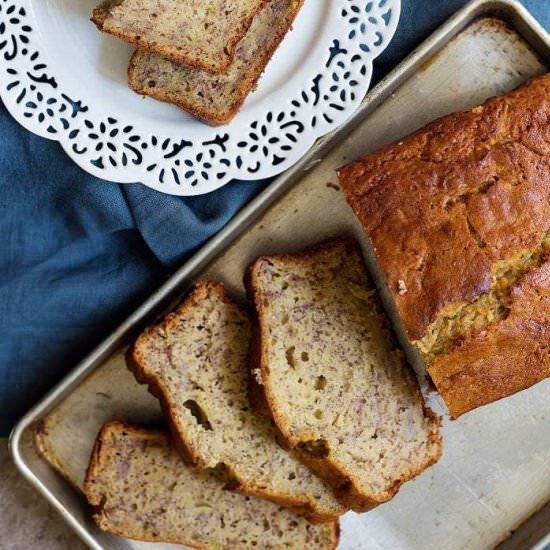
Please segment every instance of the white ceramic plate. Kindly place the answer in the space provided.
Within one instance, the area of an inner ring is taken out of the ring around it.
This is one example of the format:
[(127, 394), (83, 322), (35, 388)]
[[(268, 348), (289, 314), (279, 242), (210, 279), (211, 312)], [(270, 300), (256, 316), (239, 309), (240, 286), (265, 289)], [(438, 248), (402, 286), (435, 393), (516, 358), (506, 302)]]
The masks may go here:
[(299, 160), (316, 140), (352, 116), (369, 88), (374, 58), (381, 53), (393, 36), (400, 15), (400, 0), (306, 0), (294, 26), (270, 62), (256, 92), (249, 96), (240, 114), (227, 126), (215, 129), (203, 124), (176, 107), (140, 97), (126, 86), (126, 73), (132, 47), (110, 36), (100, 33), (89, 20), (90, 12), (99, 0), (0, 0), (0, 96), (13, 117), (27, 129), (41, 136), (59, 141), (71, 158), (86, 171), (103, 179), (122, 183), (139, 181), (159, 191), (179, 195), (195, 195), (215, 190), (234, 178), (258, 179), (278, 174)]

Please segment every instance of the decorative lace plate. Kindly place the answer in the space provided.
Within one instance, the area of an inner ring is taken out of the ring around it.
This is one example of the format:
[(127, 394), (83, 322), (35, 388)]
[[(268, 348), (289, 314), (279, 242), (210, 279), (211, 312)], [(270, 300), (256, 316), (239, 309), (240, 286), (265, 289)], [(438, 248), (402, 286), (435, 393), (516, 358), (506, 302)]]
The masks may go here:
[(227, 126), (212, 129), (176, 107), (138, 96), (126, 86), (126, 69), (133, 48), (111, 36), (100, 33), (89, 20), (90, 11), (99, 0), (0, 0), (0, 95), (6, 107), (18, 122), (33, 133), (60, 142), (69, 156), (86, 171), (103, 179), (123, 183), (139, 181), (156, 190), (177, 195), (198, 195), (217, 189), (234, 178), (250, 180), (268, 177), (282, 172), (300, 159), (317, 139), (345, 121), (358, 107), (370, 84), (373, 59), (383, 51), (393, 36), (400, 15), (400, 0), (307, 0), (290, 32), (270, 62), (256, 92), (250, 95), (238, 116)]

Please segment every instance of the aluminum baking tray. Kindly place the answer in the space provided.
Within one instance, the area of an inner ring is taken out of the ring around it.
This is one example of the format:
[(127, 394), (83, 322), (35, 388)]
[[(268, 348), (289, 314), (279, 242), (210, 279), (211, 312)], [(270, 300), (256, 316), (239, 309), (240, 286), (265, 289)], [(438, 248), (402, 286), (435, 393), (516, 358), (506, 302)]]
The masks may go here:
[[(32, 440), (36, 429), (42, 430), (44, 443), (72, 484), (79, 488), (95, 435), (103, 422), (117, 417), (149, 425), (162, 421), (158, 404), (124, 367), (123, 350), (140, 329), (170, 308), (198, 277), (212, 277), (224, 281), (235, 296), (243, 298), (242, 276), (245, 266), (259, 254), (294, 251), (337, 234), (353, 234), (362, 242), (363, 234), (340, 190), (333, 169), (406, 134), (441, 115), (473, 106), (491, 95), (507, 91), (534, 75), (547, 71), (550, 60), (550, 36), (516, 0), (475, 0), (455, 15), (368, 94), (360, 110), (340, 129), (319, 141), (302, 161), (275, 181), (161, 287), (18, 423), (11, 436), (11, 451), (19, 469), (55, 507), (91, 548), (151, 548), (150, 544), (132, 542), (103, 533), (93, 525), (85, 499), (39, 457)], [(542, 539), (550, 527), (550, 515), (543, 506), (550, 501), (550, 420), (548, 396), (550, 379), (512, 397), (471, 412), (454, 422), (443, 420), (444, 454), (439, 463), (405, 486), (392, 501), (363, 516), (350, 513), (343, 518), (342, 548), (346, 550), (409, 549), (484, 549), (496, 546), (540, 509), (544, 508), (504, 545), (510, 548), (544, 547)], [(442, 408), (435, 396), (434, 407)]]

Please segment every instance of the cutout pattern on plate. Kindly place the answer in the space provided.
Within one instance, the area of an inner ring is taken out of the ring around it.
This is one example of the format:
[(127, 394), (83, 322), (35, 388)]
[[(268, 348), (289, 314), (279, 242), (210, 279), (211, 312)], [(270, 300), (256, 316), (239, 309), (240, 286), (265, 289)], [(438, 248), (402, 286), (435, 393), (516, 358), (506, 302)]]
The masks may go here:
[(334, 129), (354, 112), (369, 89), (373, 59), (385, 48), (393, 36), (400, 11), (400, 0), (332, 0), (330, 16), (338, 20), (330, 25), (334, 35), (327, 44), (317, 45), (325, 50), (324, 67), (308, 78), (305, 85), (286, 101), (276, 101), (267, 106), (265, 115), (248, 121), (245, 115), (226, 127), (212, 128), (210, 138), (197, 140), (183, 131), (180, 138), (152, 133), (145, 127), (122, 120), (114, 113), (102, 112), (101, 105), (92, 98), (72, 97), (62, 89), (62, 77), (50, 70), (36, 27), (30, 0), (0, 0), (0, 94), (6, 106), (19, 123), (38, 135), (59, 141), (71, 157), (85, 170), (104, 179), (117, 182), (140, 181), (156, 190), (179, 195), (195, 195), (215, 190), (234, 178), (257, 179), (276, 175), (297, 162), (317, 138)]

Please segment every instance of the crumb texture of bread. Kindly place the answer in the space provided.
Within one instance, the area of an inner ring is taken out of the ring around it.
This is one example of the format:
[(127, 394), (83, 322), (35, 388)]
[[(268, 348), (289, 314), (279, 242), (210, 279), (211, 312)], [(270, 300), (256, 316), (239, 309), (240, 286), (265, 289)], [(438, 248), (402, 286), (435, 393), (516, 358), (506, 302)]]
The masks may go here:
[(440, 453), (439, 418), (425, 407), (415, 378), (406, 364), (403, 352), (397, 348), (373, 288), (368, 279), (358, 246), (354, 241), (336, 240), (296, 256), (272, 256), (260, 258), (251, 266), (246, 280), (249, 294), (255, 305), (259, 323), (261, 384), (271, 413), (284, 438), (309, 466), (334, 484), (342, 501), (356, 511), (365, 511), (392, 498), (402, 483), (413, 477), (438, 460)]
[(138, 93), (177, 105), (212, 125), (226, 124), (235, 116), (249, 93), (253, 90), (258, 80), (276, 49), (290, 28), (304, 0), (271, 0), (259, 11), (248, 32), (239, 44), (232, 64), (224, 74), (215, 75), (180, 65), (161, 55), (144, 51), (136, 51), (130, 62), (128, 75), (130, 87)]
[(289, 511), (271, 502), (227, 491), (211, 472), (198, 472), (185, 465), (165, 434), (114, 421), (107, 424), (102, 428), (93, 451), (85, 482), (85, 495), (95, 510), (94, 519), (101, 529), (123, 537), (144, 541), (182, 544), (205, 550), (236, 549), (302, 549), (306, 548), (335, 549), (338, 541), (338, 521), (317, 525), (313, 525)]
[[(468, 336), (449, 353), (436, 357), (431, 365), (430, 372), (435, 384), (453, 405), (452, 412), (457, 416), (475, 407), (488, 399), (497, 399), (503, 394), (512, 394), (541, 380), (550, 376), (550, 262), (546, 261), (541, 266), (529, 271), (512, 290), (508, 316), (488, 331), (479, 332)], [(503, 360), (507, 362), (503, 369)]]
[[(531, 363), (533, 359), (527, 327), (524, 346), (519, 333), (514, 354), (505, 346), (492, 348), (490, 355), (473, 360), (468, 354), (468, 346), (474, 355), (482, 342), (500, 338), (519, 305), (515, 290), (532, 280), (528, 275), (545, 265), (550, 252), (550, 73), (533, 79), (509, 94), (488, 99), (482, 106), (441, 118), (403, 140), (339, 170), (341, 183), (348, 200), (367, 232), (409, 338), (424, 357), (428, 370), (454, 418), (472, 409), (519, 391), (550, 375), (548, 355), (538, 369), (527, 369), (522, 377), (517, 365)], [(548, 325), (541, 332), (550, 346)], [(543, 307), (535, 300), (532, 307)]]
[(336, 499), (333, 489), (277, 443), (275, 427), (270, 419), (251, 410), (247, 395), (248, 381), (248, 355), (252, 325), (246, 312), (228, 296), (222, 283), (202, 281), (178, 309), (158, 325), (145, 331), (128, 354), (128, 364), (140, 381), (148, 383), (161, 400), (176, 437), (184, 449), (184, 456), (199, 468), (215, 470), (224, 478), (228, 487), (250, 494), (267, 498), (296, 509), (317, 521), (330, 521), (347, 511)]
[(150, 2), (139, 0), (108, 0), (93, 10), (92, 19), (101, 31), (114, 35), (128, 42), (138, 45), (140, 49), (157, 52), (181, 63), (213, 73), (223, 73), (231, 64), (238, 44), (249, 28), (256, 14), (266, 0), (234, 0), (221, 2), (217, 0), (157, 0)]

